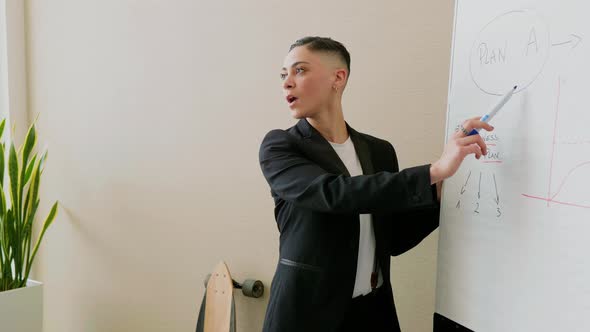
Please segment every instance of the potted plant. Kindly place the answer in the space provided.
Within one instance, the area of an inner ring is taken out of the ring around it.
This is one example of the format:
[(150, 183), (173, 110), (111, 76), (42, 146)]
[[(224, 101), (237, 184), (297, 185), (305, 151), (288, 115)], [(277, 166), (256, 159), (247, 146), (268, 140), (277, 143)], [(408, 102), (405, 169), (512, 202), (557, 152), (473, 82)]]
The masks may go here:
[[(33, 150), (37, 141), (34, 122), (29, 128), (24, 142), (17, 152), (12, 138), (0, 143), (0, 330), (13, 332), (22, 331), (42, 331), (42, 284), (29, 279), (29, 275), (40, 244), (47, 229), (53, 221), (57, 212), (58, 202), (54, 203), (41, 229), (33, 248), (32, 245), (32, 227), (39, 203), (39, 184), (47, 154), (46, 150), (39, 158)], [(0, 138), (5, 130), (6, 118), (0, 124)]]

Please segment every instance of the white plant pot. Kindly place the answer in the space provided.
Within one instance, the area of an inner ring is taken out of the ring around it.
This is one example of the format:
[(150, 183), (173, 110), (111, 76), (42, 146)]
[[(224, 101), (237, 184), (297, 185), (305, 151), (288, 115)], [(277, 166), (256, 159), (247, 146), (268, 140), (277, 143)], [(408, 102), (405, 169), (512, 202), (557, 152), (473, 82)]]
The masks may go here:
[(43, 298), (42, 283), (28, 279), (26, 287), (21, 288), (8, 291), (0, 292), (0, 331), (13, 332), (42, 332), (43, 324)]

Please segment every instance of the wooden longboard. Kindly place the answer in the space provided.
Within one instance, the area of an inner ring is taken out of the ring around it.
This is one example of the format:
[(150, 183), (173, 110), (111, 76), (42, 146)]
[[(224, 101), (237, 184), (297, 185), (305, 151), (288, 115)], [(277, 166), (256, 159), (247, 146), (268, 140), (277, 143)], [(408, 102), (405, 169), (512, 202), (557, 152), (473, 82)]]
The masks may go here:
[(231, 276), (225, 262), (220, 262), (213, 271), (208, 281), (206, 290), (201, 307), (197, 324), (196, 332), (235, 332), (235, 305), (233, 295), (233, 284)]

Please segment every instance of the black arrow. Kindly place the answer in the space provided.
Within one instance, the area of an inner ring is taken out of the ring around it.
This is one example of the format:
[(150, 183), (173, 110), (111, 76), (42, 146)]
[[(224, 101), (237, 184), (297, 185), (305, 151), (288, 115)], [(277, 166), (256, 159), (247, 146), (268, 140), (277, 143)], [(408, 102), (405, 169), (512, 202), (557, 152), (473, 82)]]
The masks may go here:
[(465, 191), (465, 187), (466, 187), (471, 175), (471, 170), (468, 175), (468, 177), (466, 181), (461, 190), (461, 194), (463, 194)]
[(494, 199), (497, 204), (499, 205), (499, 197), (497, 187), (495, 175), (494, 173), (493, 176), (494, 182), (496, 194), (496, 199)]
[(481, 180), (482, 174), (480, 171), (479, 182), (478, 195), (478, 199), (480, 199), (481, 185)]
[(571, 48), (574, 49), (582, 40), (582, 38), (581, 37), (574, 34), (570, 34), (570, 40), (563, 42), (557, 43), (553, 43), (552, 46), (559, 46), (568, 44), (572, 43), (572, 44)]

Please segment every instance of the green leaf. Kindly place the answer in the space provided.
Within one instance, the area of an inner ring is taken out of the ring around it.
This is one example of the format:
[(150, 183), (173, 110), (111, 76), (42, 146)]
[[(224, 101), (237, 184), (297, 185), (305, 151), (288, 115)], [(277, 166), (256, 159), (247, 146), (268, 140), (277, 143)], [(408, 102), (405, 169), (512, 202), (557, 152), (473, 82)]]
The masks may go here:
[(23, 149), (22, 154), (22, 164), (24, 168), (26, 166), (29, 159), (31, 151), (32, 151), (36, 143), (36, 133), (35, 126), (36, 125), (32, 124), (29, 129), (24, 143), (22, 149)]
[[(40, 160), (37, 166), (34, 170), (32, 175), (31, 184), (29, 188), (29, 190), (31, 197), (30, 199), (32, 203), (33, 202), (37, 200), (39, 192), (40, 181), (41, 171), (41, 160)], [(27, 208), (25, 205), (25, 209)]]
[(4, 190), (1, 190), (3, 188), (0, 188), (0, 214), (3, 218), (6, 218), (7, 206), (6, 198), (4, 192)]
[(0, 126), (0, 137), (2, 137), (6, 122), (6, 118), (5, 118), (1, 121)]
[(27, 191), (25, 202), (23, 206), (23, 220), (27, 228), (27, 229), (31, 229), (36, 209), (34, 209), (35, 202), (38, 202), (37, 195), (38, 197), (39, 181), (40, 180), (39, 173), (39, 163), (36, 163), (33, 171), (32, 169), (31, 183)]
[[(18, 219), (20, 223), (24, 222), (25, 218), (23, 208), (23, 196), (24, 188), (26, 185), (25, 177), (26, 179), (26, 171), (28, 168), (30, 155), (36, 143), (36, 135), (35, 124), (33, 123), (29, 128), (28, 132), (26, 136), (24, 144), (21, 147), (19, 151), (21, 158), (20, 168), (18, 170), (19, 179), (18, 194), (16, 203), (18, 214)], [(28, 233), (25, 232), (23, 235), (26, 236)]]
[(29, 182), (32, 171), (36, 164), (36, 161), (37, 155), (34, 155), (29, 164), (26, 170), (24, 180), (22, 183), (25, 185)]
[[(17, 150), (13, 141), (8, 136), (5, 143), (0, 141), (0, 291), (12, 289), (18, 287), (25, 286), (35, 258), (45, 233), (56, 218), (58, 206), (58, 201), (53, 205), (36, 240), (34, 248), (32, 248), (32, 232), (39, 203), (39, 195), (40, 179), (47, 156), (47, 151), (38, 156), (34, 151), (37, 139), (35, 121), (30, 127), (22, 146)], [(5, 119), (0, 121), (0, 138), (9, 122)]]
[(39, 160), (40, 175), (43, 171), (44, 169), (44, 165), (46, 158), (47, 160), (48, 155), (48, 151), (46, 149)]
[(18, 195), (19, 189), (18, 191), (19, 183), (18, 178), (19, 168), (17, 156), (15, 148), (13, 143), (11, 141), (9, 155), (8, 169), (10, 184), (11, 203), (13, 207), (17, 207), (19, 199)]
[(34, 249), (32, 255), (27, 263), (27, 270), (25, 274), (25, 280), (28, 279), (28, 276), (33, 263), (40, 244), (47, 229), (52, 223), (57, 214), (58, 202), (56, 201), (52, 207), (50, 212), (45, 221), (41, 232), (38, 238)]
[(4, 144), (0, 144), (0, 185), (3, 189), (4, 187), (4, 180), (5, 162), (5, 151)]

